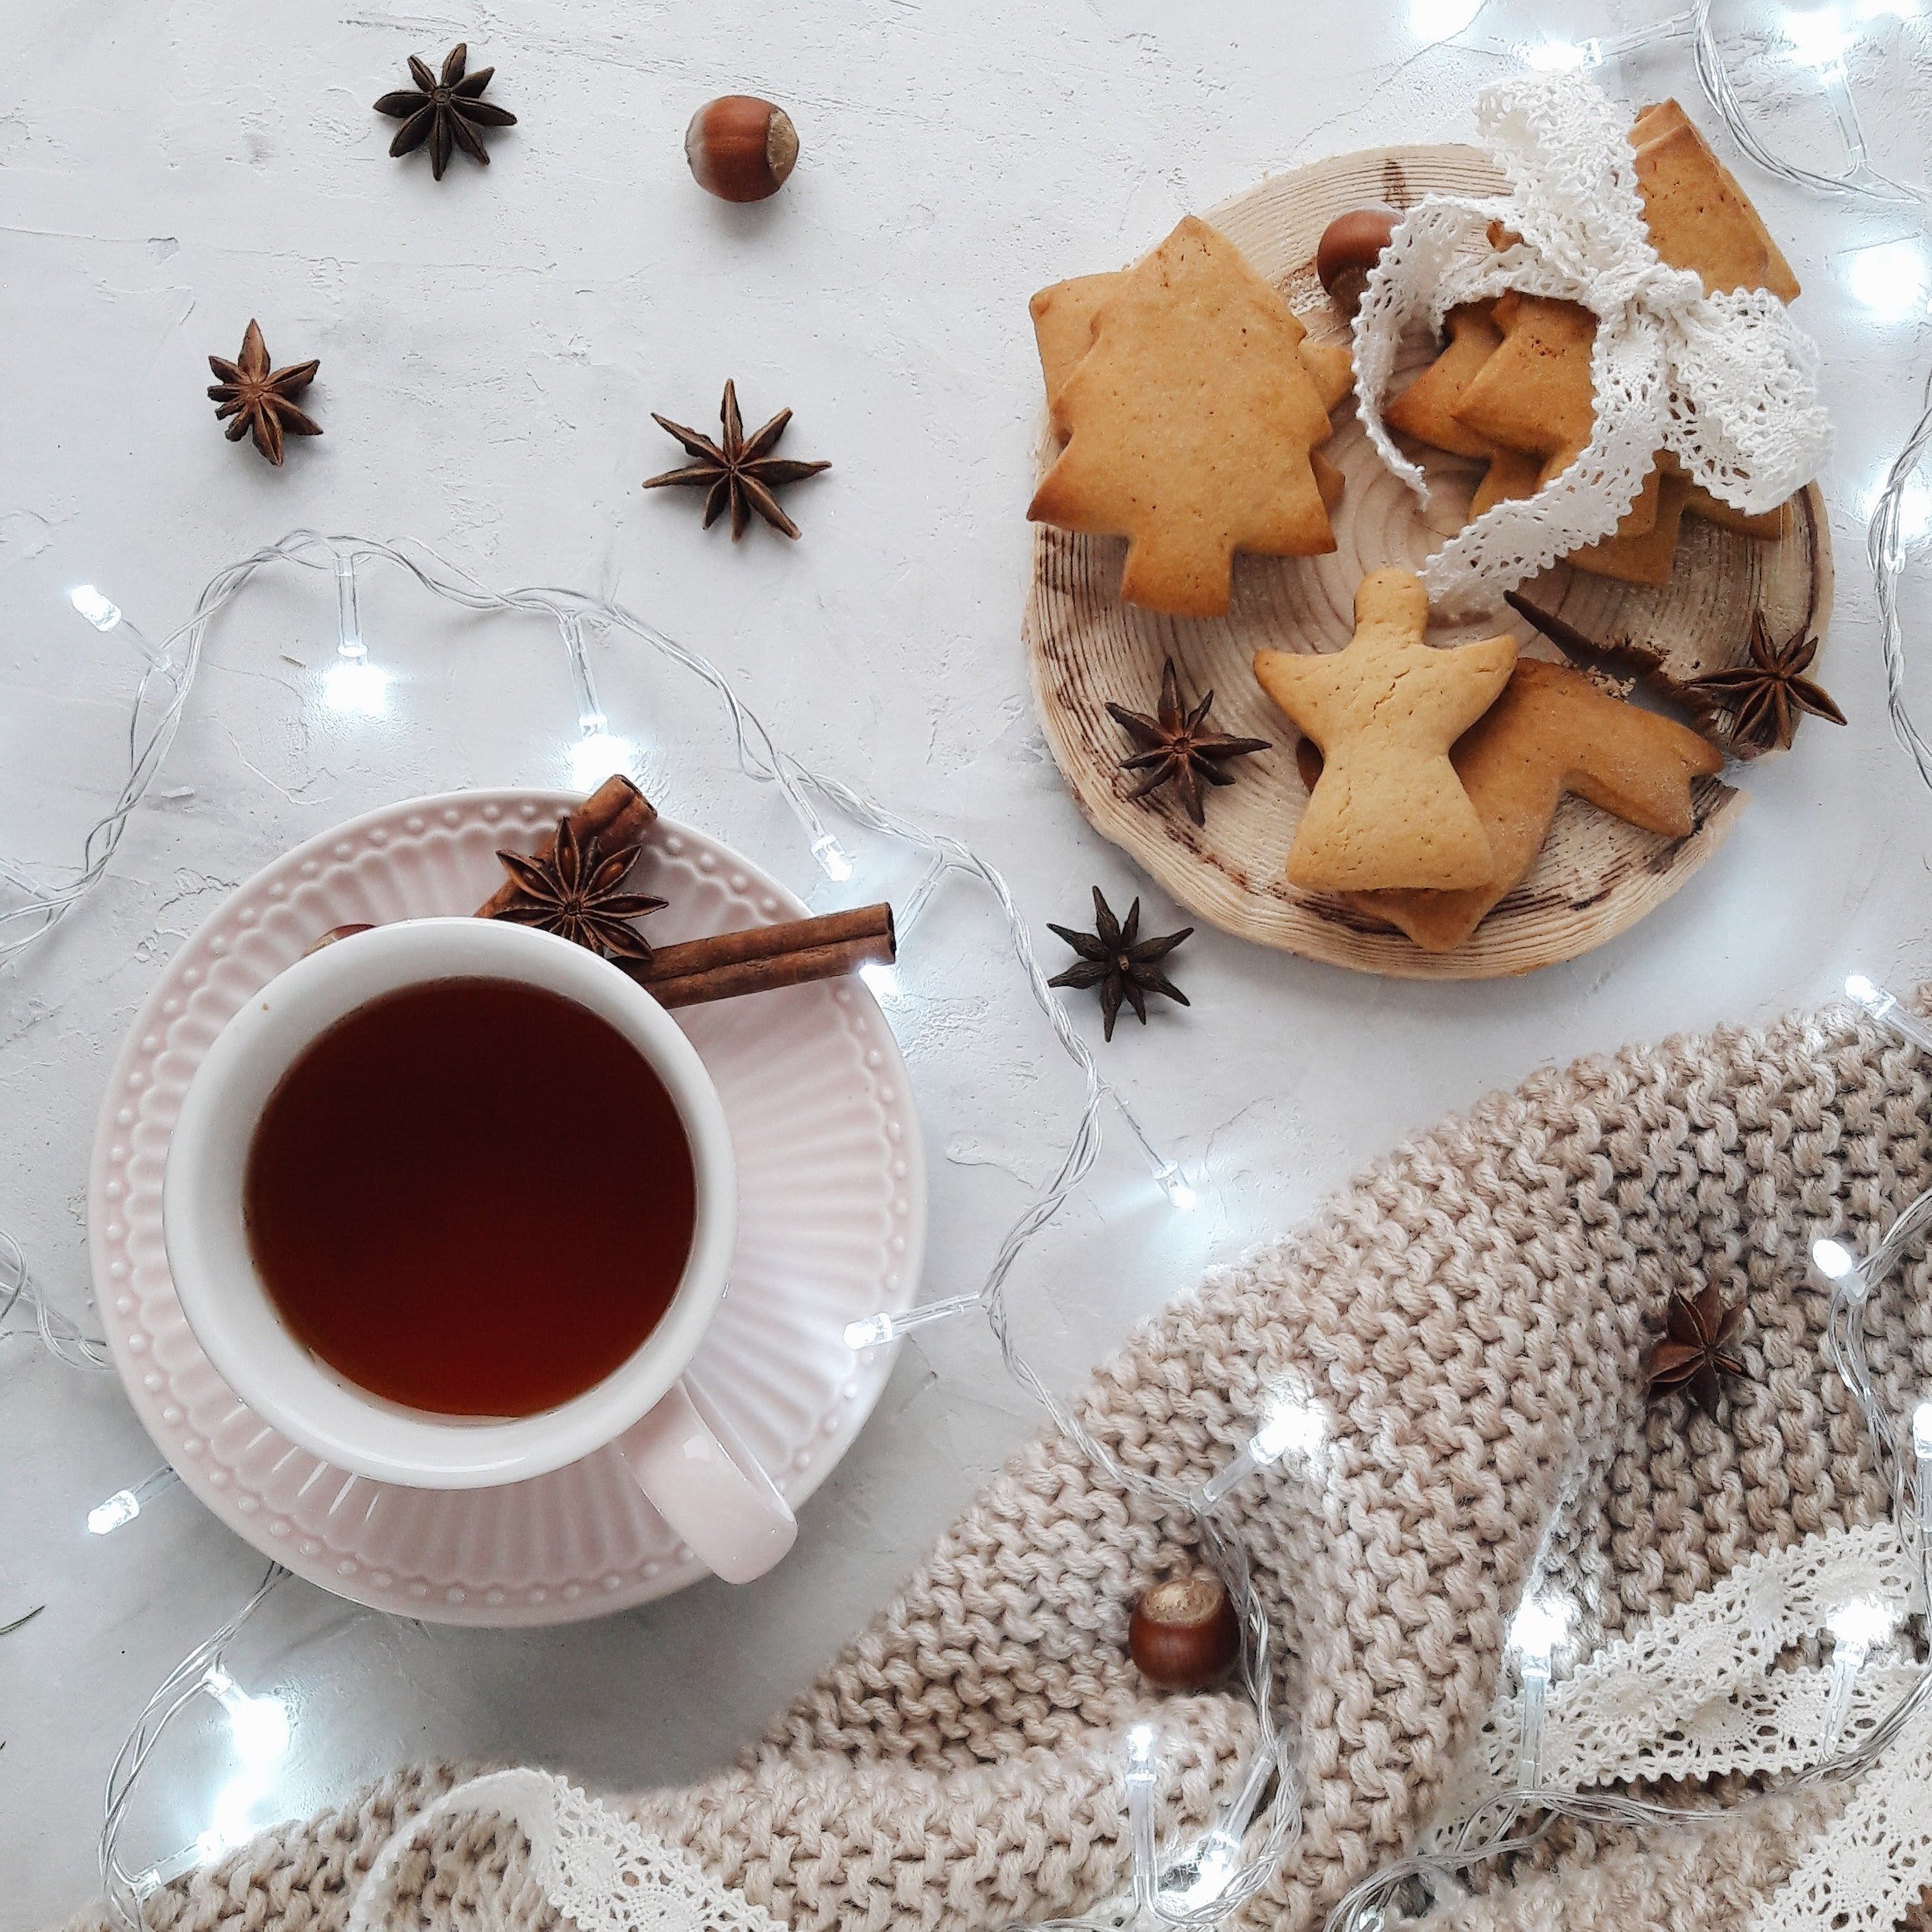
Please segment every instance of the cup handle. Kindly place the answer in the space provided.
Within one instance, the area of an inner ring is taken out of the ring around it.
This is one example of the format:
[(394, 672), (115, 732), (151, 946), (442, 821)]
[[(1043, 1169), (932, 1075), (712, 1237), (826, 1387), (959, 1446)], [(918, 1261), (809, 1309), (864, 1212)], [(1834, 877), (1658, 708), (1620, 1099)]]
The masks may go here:
[(655, 1508), (701, 1561), (726, 1583), (746, 1583), (765, 1573), (788, 1552), (796, 1538), (796, 1520), (781, 1494), (688, 1373), (634, 1426), (618, 1439), (617, 1446), (631, 1473)]

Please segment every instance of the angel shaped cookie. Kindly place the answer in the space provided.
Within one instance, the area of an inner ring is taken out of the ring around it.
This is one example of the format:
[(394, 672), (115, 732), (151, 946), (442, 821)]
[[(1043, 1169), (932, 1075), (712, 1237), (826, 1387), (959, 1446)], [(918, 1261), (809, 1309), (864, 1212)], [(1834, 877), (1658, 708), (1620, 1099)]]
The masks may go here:
[(1256, 654), (1255, 675), (1270, 696), (1320, 749), (1325, 761), (1288, 856), (1289, 881), (1309, 889), (1358, 891), (1399, 887), (1464, 890), (1489, 878), (1494, 863), (1489, 837), (1449, 757), (1450, 746), (1500, 695), (1516, 662), (1517, 640), (1505, 635), (1444, 650), (1424, 642), (1429, 601), (1420, 578), (1404, 569), (1382, 569), (1365, 577), (1355, 596), (1355, 633), (1343, 651), (1316, 654), (1266, 651)]

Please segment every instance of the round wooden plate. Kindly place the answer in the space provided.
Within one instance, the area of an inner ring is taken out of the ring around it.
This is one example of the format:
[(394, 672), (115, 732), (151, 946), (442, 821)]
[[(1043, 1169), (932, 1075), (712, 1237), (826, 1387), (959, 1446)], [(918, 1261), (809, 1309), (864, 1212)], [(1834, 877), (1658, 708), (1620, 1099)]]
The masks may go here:
[[(1388, 564), (1417, 567), (1461, 525), (1477, 468), (1424, 452), (1432, 490), (1426, 507), (1381, 466), (1359, 425), (1351, 399), (1334, 412), (1335, 433), (1322, 451), (1348, 479), (1334, 523), (1337, 550), (1317, 558), (1236, 557), (1231, 608), (1223, 619), (1176, 619), (1122, 604), (1117, 593), (1126, 544), (1037, 526), (1024, 628), (1038, 708), (1057, 760), (1087, 817), (1186, 908), (1234, 934), (1332, 964), (1407, 978), (1479, 978), (1518, 973), (1578, 956), (1623, 931), (1680, 888), (1721, 843), (1746, 803), (1746, 795), (1712, 777), (1694, 783), (1695, 830), (1682, 841), (1638, 830), (1573, 797), (1563, 800), (1535, 865), (1458, 949), (1434, 954), (1334, 898), (1290, 886), (1283, 868), (1307, 796), (1295, 767), (1295, 728), (1266, 700), (1251, 672), (1256, 649), (1339, 650), (1351, 637), (1354, 589), (1368, 570)], [(1746, 660), (1751, 613), (1761, 609), (1779, 642), (1802, 626), (1821, 633), (1830, 612), (1832, 576), (1826, 518), (1815, 485), (1788, 509), (1782, 538), (1761, 542), (1687, 518), (1670, 583), (1651, 589), (1555, 567), (1521, 590), (1595, 639), (1626, 641), (1657, 654), (1664, 676), (1676, 681)], [(1312, 260), (1321, 231), (1336, 215), (1376, 201), (1402, 206), (1427, 192), (1496, 194), (1503, 181), (1479, 150), (1449, 146), (1379, 149), (1332, 158), (1268, 181), (1206, 215), (1284, 294), (1316, 339), (1346, 343), (1348, 329), (1320, 288)], [(1210, 793), (1205, 830), (1194, 827), (1169, 790), (1136, 801), (1118, 760), (1132, 747), (1104, 708), (1109, 700), (1152, 713), (1167, 656), (1173, 656), (1188, 701), (1212, 688), (1218, 730), (1271, 740), (1273, 749), (1233, 764), (1236, 784)], [(1431, 627), (1431, 640), (1444, 642), (1528, 627), (1500, 602), (1472, 622)], [(1525, 651), (1556, 659), (1561, 654), (1531, 634)], [(1043, 429), (1042, 469), (1054, 452)], [(1410, 367), (1432, 353), (1417, 343)]]

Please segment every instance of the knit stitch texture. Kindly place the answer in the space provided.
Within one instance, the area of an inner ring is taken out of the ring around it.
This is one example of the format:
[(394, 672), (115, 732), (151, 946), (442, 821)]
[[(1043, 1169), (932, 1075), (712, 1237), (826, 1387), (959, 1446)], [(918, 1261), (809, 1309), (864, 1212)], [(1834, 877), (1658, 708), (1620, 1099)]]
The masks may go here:
[[(1931, 1079), (1917, 1054), (1841, 1008), (1543, 1071), (1384, 1158), (1297, 1232), (1222, 1270), (1137, 1330), (1074, 1401), (1085, 1427), (1125, 1466), (1195, 1489), (1236, 1451), (1281, 1392), (1315, 1406), (1327, 1437), (1312, 1469), (1284, 1464), (1241, 1484), (1226, 1506), (1280, 1638), (1278, 1695), (1299, 1752), (1306, 1826), (1295, 1850), (1237, 1925), (1310, 1932), (1354, 1880), (1409, 1850), (1503, 1680), (1505, 1624), (1527, 1588), (1563, 1590), (1578, 1604), (1578, 1652), (1701, 1591), (1752, 1553), (1884, 1515), (1886, 1499), (1857, 1414), (1821, 1350), (1828, 1298), (1806, 1271), (1811, 1241), (1839, 1232), (1864, 1248), (1932, 1178)], [(1128, 1610), (1147, 1584), (1191, 1560), (1191, 1522), (1111, 1483), (1049, 1429), (1016, 1454), (903, 1588), (731, 1771), (691, 1787), (632, 1796), (621, 1806), (800, 1932), (855, 1928), (965, 1932), (1082, 1910), (1120, 1887), (1127, 1871), (1118, 1781), (1123, 1727), (1149, 1717), (1160, 1730), (1162, 1834), (1196, 1832), (1240, 1782), (1253, 1720), (1233, 1697), (1151, 1697), (1125, 1655)], [(1568, 1838), (1561, 1855), (1431, 1916), (1430, 1932), (1519, 1932), (1548, 1925), (1733, 1928), (1791, 1869), (1817, 1809), (1761, 1804), (1706, 1831)], [(452, 1781), (440, 1767), (398, 1774), (340, 1812), (277, 1830), (150, 1901), (156, 1932), (336, 1932), (354, 1883), (388, 1833)], [(411, 1862), (396, 1925), (457, 1928), (544, 1925), (514, 1834), (482, 1821)], [(1715, 1422), (1677, 1392), (1647, 1399), (1642, 1365), (1669, 1297), (1713, 1285), (1746, 1311), (1736, 1343), (1749, 1372)], [(1932, 1378), (1932, 1284), (1918, 1250), (1870, 1311), (1874, 1380), (1896, 1410)]]

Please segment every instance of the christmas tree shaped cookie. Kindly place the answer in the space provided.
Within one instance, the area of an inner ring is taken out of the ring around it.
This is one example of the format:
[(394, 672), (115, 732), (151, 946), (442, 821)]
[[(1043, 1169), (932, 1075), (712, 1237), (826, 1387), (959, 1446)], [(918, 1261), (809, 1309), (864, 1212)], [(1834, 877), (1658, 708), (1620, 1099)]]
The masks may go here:
[(1408, 887), (1454, 891), (1482, 885), (1494, 868), (1489, 836), (1449, 757), (1450, 746), (1494, 702), (1508, 681), (1518, 653), (1515, 638), (1505, 635), (1446, 650), (1426, 644), (1427, 596), (1419, 577), (1404, 569), (1383, 569), (1365, 577), (1355, 598), (1355, 631), (1348, 646), (1335, 653), (1259, 652), (1255, 673), (1267, 694), (1324, 753), (1325, 764), (1291, 847), (1286, 869), (1290, 883), (1312, 890), (1358, 891)]
[(1176, 615), (1216, 616), (1228, 609), (1233, 552), (1312, 556), (1334, 550), (1335, 540), (1310, 453), (1331, 433), (1324, 398), (1300, 352), (1306, 333), (1282, 297), (1255, 272), (1232, 243), (1194, 217), (1186, 217), (1154, 253), (1123, 275), (1092, 315), (1091, 346), (1059, 387), (1053, 413), (1069, 440), (1035, 493), (1028, 518), (1067, 529), (1129, 539), (1121, 593), (1125, 601)]

